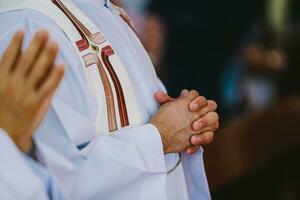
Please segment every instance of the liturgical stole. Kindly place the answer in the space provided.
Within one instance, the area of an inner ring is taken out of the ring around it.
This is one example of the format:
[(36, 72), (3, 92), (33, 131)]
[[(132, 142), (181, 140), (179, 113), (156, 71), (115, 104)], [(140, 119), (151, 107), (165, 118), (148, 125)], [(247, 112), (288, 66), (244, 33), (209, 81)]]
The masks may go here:
[[(61, 29), (72, 43), (81, 61), (87, 84), (92, 93), (96, 99), (98, 104), (98, 112), (95, 124), (97, 133), (111, 133), (125, 127), (142, 125), (141, 115), (139, 109), (136, 95), (133, 89), (131, 81), (124, 65), (114, 49), (105, 36), (97, 26), (79, 9), (69, 0), (0, 0), (0, 13), (17, 10), (28, 9), (39, 11), (53, 20)], [(121, 13), (123, 10), (119, 10), (122, 18), (130, 25), (131, 25), (127, 17)]]

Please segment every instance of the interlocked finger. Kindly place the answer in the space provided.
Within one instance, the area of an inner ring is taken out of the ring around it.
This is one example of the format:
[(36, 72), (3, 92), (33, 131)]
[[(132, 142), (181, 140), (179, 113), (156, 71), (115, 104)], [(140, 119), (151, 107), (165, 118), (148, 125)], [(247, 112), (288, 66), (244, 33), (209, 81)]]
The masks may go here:
[(200, 109), (199, 113), (201, 117), (202, 117), (207, 114), (207, 113), (216, 111), (217, 109), (217, 104), (216, 102), (212, 100), (208, 100), (207, 103), (207, 105), (201, 109)]
[(208, 102), (206, 98), (204, 96), (200, 96), (198, 97), (192, 101), (189, 105), (189, 108), (191, 112), (198, 112), (200, 108), (201, 109), (202, 109), (207, 106)]
[(193, 130), (197, 132), (198, 132), (204, 129), (205, 128), (211, 127), (212, 126), (219, 121), (219, 117), (217, 113), (215, 112), (210, 112), (208, 113), (199, 119), (193, 122), (192, 127)]
[(210, 131), (209, 131), (196, 135), (192, 136), (190, 140), (191, 140), (191, 144), (194, 145), (202, 145), (209, 144), (214, 138), (214, 132)]
[(197, 146), (192, 146), (188, 148), (187, 148), (186, 152), (189, 154), (193, 154), (197, 152), (200, 148), (202, 146), (198, 145), (195, 145)]
[(193, 90), (188, 93), (179, 97), (178, 99), (183, 99), (187, 100), (191, 102), (192, 101), (199, 96), (199, 93), (197, 91)]

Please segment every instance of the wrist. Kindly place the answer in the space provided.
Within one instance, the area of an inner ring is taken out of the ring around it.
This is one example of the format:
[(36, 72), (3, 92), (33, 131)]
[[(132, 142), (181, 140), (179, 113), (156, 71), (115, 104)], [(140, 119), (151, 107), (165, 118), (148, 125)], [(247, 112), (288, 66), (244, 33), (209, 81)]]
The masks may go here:
[(3, 131), (7, 134), (18, 148), (18, 149), (24, 153), (27, 153), (31, 151), (33, 143), (31, 139), (32, 138), (27, 139), (23, 137), (23, 138), (18, 137), (19, 134), (16, 133), (18, 132), (17, 130), (13, 130), (5, 127), (6, 126), (0, 126)]
[(169, 150), (169, 144), (167, 138), (166, 138), (164, 133), (162, 129), (157, 123), (152, 120), (150, 122), (158, 131), (161, 138), (162, 143), (163, 147), (164, 154), (172, 153)]
[(32, 147), (32, 139), (30, 138), (25, 137), (26, 134), (19, 134), (25, 131), (23, 131), (23, 130), (11, 128), (6, 128), (4, 125), (3, 128), (10, 137), (14, 142), (15, 144), (19, 149), (21, 151), (24, 153), (29, 153)]
[(169, 144), (167, 140), (164, 135), (160, 133), (160, 134), (162, 141), (164, 154), (168, 154), (172, 152), (169, 150)]
[(16, 144), (20, 150), (21, 151), (24, 153), (28, 154), (29, 153), (32, 151), (34, 144), (33, 146), (33, 141), (30, 139), (19, 138), (17, 141), (15, 141)]

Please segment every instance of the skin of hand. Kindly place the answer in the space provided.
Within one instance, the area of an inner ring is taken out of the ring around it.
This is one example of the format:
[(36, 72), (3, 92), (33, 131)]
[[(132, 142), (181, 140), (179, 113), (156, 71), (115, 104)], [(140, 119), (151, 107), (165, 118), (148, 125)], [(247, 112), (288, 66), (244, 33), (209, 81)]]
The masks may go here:
[[(206, 98), (202, 96), (198, 96), (193, 100), (191, 101), (188, 107), (191, 112), (199, 112), (200, 114), (199, 119), (195, 120), (192, 125), (193, 130), (199, 132), (191, 137), (191, 142), (192, 146), (188, 147), (186, 151), (189, 155), (197, 152), (201, 145), (208, 144), (213, 141), (214, 136), (214, 132), (219, 128), (219, 117), (216, 112), (217, 106), (216, 102), (211, 100), (206, 100)], [(155, 98), (160, 105), (176, 100), (163, 92), (158, 92), (155, 94)], [(190, 92), (187, 90), (183, 90), (180, 96), (185, 96)]]
[(32, 138), (33, 134), (38, 127), (50, 105), (51, 99), (61, 80), (64, 74), (65, 68), (64, 64), (56, 65), (55, 61), (58, 51), (58, 45), (54, 42), (48, 42), (48, 34), (46, 31), (40, 30), (35, 35), (28, 48), (22, 53), (22, 45), (24, 37), (24, 31), (18, 31), (15, 35), (4, 53), (0, 62), (0, 127), (6, 131), (21, 151), (26, 152), (30, 151), (32, 147)]
[[(194, 130), (192, 125), (194, 121), (200, 118), (200, 112), (191, 112), (189, 109), (189, 104), (199, 96), (198, 92), (192, 91), (184, 96), (182, 96), (177, 99), (167, 103), (163, 104), (158, 110), (152, 117), (150, 121), (159, 131), (161, 135), (163, 143), (165, 153), (171, 153), (180, 152), (191, 146), (190, 140), (192, 136), (200, 132)], [(206, 123), (211, 123), (214, 121), (206, 121)]]

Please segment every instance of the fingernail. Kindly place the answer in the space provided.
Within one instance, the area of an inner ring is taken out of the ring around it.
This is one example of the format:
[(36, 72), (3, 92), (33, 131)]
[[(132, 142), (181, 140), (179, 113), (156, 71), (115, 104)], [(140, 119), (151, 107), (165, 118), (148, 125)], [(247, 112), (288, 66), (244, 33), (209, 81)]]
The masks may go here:
[(202, 129), (204, 125), (203, 122), (199, 121), (197, 121), (194, 125), (194, 129), (197, 130), (201, 130)]
[(197, 103), (193, 103), (191, 104), (191, 108), (193, 111), (197, 111), (199, 108), (199, 104)]
[(181, 96), (186, 96), (188, 94), (188, 90), (187, 89), (184, 89), (183, 91), (182, 89)]
[(193, 137), (195, 138), (192, 138), (191, 142), (193, 145), (197, 145), (198, 143), (198, 142), (197, 138)]
[(201, 137), (196, 137), (192, 140), (192, 144), (195, 145), (201, 145), (203, 141)]

